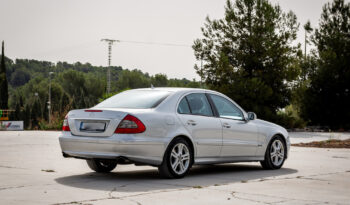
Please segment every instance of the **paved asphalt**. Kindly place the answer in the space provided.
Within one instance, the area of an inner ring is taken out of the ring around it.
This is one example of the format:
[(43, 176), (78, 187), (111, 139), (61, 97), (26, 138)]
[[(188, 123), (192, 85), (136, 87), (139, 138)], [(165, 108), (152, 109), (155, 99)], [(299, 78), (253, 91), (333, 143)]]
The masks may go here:
[[(269, 171), (263, 170), (258, 163), (243, 163), (207, 166), (197, 166), (193, 168), (188, 176), (182, 179), (174, 180), (160, 179), (156, 168), (145, 166), (120, 165), (110, 174), (98, 174), (90, 171), (84, 160), (66, 159), (61, 156), (58, 140), (59, 132), (27, 131), (18, 132), (12, 131), (2, 131), (0, 135), (0, 204), (78, 204), (82, 205), (123, 204), (161, 204), (214, 204), (218, 205), (225, 204), (350, 204), (350, 149), (332, 149), (292, 147), (290, 156), (282, 169)], [(329, 135), (322, 133), (291, 133), (293, 143), (315, 139), (329, 139)], [(341, 134), (340, 138), (346, 138), (349, 134)], [(332, 133), (336, 138), (340, 134)]]

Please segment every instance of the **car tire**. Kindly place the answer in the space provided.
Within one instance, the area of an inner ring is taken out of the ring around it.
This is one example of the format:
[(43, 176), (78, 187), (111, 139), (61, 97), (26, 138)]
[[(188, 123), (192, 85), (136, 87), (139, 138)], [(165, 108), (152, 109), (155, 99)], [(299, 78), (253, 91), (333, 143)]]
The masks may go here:
[(103, 173), (107, 173), (111, 171), (117, 166), (117, 162), (112, 160), (102, 159), (88, 159), (90, 160), (86, 160), (89, 167), (96, 172)]
[(185, 176), (189, 171), (193, 163), (193, 151), (191, 147), (187, 141), (185, 139), (181, 138), (177, 138), (171, 142), (166, 151), (164, 155), (163, 162), (158, 168), (160, 175), (164, 178), (181, 178)]
[(282, 137), (278, 135), (275, 135), (270, 141), (266, 150), (264, 160), (259, 162), (264, 169), (272, 170), (270, 169), (280, 169), (283, 165), (286, 158), (287, 150), (286, 145)]

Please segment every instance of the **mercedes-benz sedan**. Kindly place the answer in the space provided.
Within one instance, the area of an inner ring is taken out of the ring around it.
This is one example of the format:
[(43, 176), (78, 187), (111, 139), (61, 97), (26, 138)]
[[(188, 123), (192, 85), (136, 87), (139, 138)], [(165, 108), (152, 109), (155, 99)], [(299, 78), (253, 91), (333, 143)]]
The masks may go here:
[(157, 167), (161, 175), (168, 178), (181, 178), (188, 172), (192, 165), (222, 163), (259, 161), (264, 169), (280, 169), (288, 155), (290, 144), (288, 133), (284, 128), (272, 123), (256, 119), (256, 115), (251, 112), (246, 112), (230, 98), (218, 92), (202, 89), (176, 88), (148, 88), (125, 91), (114, 96), (89, 109), (72, 110), (67, 115), (63, 124), (63, 131), (59, 138), (60, 143), (64, 157), (72, 157), (86, 160), (90, 168), (97, 172), (108, 172), (112, 170), (119, 164), (153, 165)]

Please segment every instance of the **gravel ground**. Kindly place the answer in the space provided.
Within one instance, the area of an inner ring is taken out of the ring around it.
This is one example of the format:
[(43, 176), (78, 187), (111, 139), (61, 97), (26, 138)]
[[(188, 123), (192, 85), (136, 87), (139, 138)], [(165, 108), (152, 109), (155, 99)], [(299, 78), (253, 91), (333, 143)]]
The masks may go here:
[(346, 133), (326, 132), (289, 132), (290, 139), (292, 144), (297, 143), (306, 143), (314, 141), (322, 141), (326, 140), (333, 139), (341, 140), (350, 139), (350, 133)]

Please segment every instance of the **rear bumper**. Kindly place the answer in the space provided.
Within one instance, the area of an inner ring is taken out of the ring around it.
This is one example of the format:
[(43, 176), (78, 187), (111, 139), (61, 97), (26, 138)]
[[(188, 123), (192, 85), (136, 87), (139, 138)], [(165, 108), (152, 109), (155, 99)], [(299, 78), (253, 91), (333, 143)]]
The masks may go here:
[(135, 162), (153, 165), (160, 165), (162, 161), (163, 155), (166, 148), (166, 142), (164, 138), (156, 138), (145, 136), (138, 134), (133, 135), (129, 134), (114, 134), (109, 137), (95, 137), (75, 136), (68, 132), (62, 132), (59, 138), (60, 145), (63, 153), (66, 156), (87, 159), (95, 158), (112, 159), (116, 159), (120, 157), (124, 157)]

